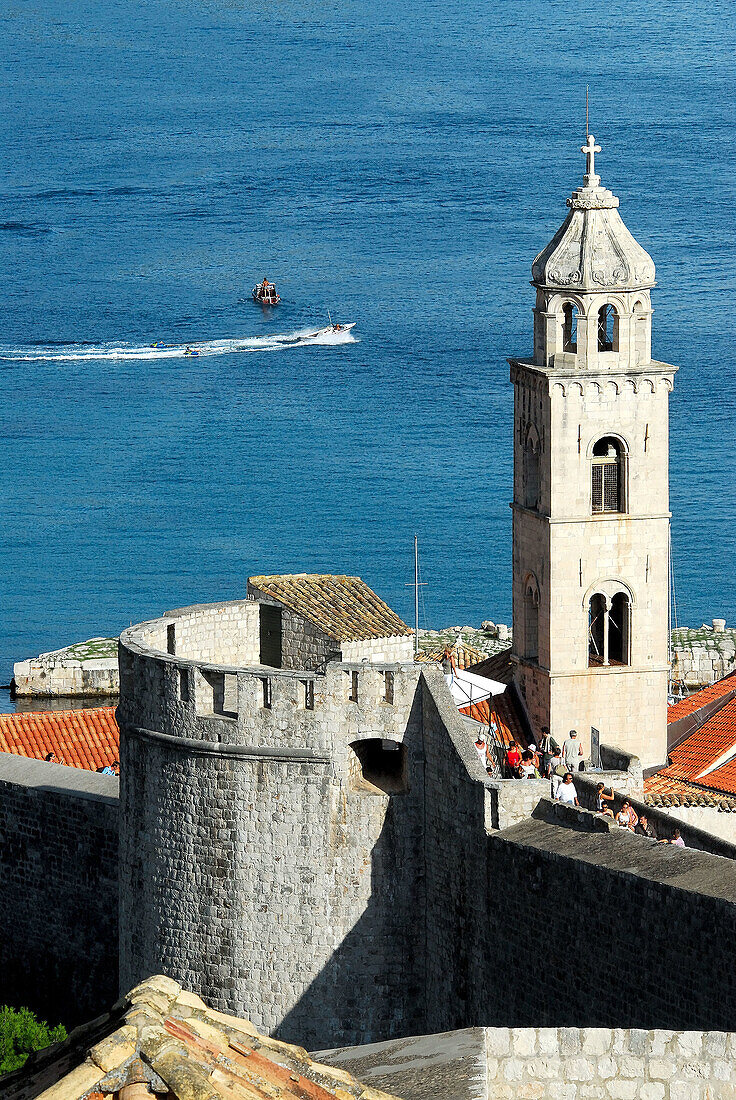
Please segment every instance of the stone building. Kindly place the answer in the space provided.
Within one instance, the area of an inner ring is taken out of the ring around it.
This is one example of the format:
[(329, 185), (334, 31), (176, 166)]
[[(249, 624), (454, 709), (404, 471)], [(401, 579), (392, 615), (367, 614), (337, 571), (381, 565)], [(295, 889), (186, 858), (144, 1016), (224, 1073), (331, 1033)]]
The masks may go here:
[(535, 726), (548, 725), (558, 741), (574, 726), (587, 747), (594, 728), (606, 742), (637, 753), (645, 767), (662, 764), (666, 757), (669, 502), (668, 495), (668, 400), (676, 367), (651, 359), (651, 290), (656, 281), (653, 261), (627, 230), (618, 212), (619, 199), (601, 185), (593, 160), (599, 148), (591, 135), (583, 149), (588, 162), (583, 187), (573, 191), (565, 223), (532, 263), (532, 282), (536, 290), (533, 357), (510, 360), (514, 396), (513, 607), (515, 673)]

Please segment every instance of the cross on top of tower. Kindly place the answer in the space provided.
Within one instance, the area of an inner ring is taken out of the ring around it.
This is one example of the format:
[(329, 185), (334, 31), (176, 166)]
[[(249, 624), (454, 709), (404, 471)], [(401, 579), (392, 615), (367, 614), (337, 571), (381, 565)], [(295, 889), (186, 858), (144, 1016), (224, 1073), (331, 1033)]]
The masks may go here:
[(587, 134), (587, 144), (580, 148), (582, 153), (586, 154), (586, 170), (585, 179), (586, 185), (597, 185), (599, 178), (595, 173), (594, 157), (596, 153), (601, 151), (601, 147), (596, 144), (593, 134)]

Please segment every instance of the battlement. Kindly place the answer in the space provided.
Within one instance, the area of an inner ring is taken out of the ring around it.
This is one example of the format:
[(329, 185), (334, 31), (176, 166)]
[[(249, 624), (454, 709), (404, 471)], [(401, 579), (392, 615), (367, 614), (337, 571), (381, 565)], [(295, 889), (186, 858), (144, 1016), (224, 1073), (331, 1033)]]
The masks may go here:
[[(120, 726), (130, 732), (161, 734), (183, 741), (218, 744), (221, 752), (260, 747), (308, 748), (313, 752), (331, 752), (337, 740), (343, 745), (366, 737), (401, 741), (412, 706), (421, 669), (412, 661), (340, 660), (340, 652), (324, 654), (315, 669), (315, 648), (307, 643), (302, 651), (303, 667), (279, 668), (259, 662), (259, 615), (262, 601), (252, 599), (183, 609), (126, 630), (119, 640), (121, 697), (117, 715)], [(291, 655), (294, 662), (301, 654), (292, 636)]]

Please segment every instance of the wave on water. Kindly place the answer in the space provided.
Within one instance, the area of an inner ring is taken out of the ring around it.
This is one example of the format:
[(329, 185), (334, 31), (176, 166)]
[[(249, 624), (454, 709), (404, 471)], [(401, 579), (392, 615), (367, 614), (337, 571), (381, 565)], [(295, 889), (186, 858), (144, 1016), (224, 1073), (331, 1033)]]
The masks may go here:
[(85, 343), (58, 345), (15, 347), (0, 346), (0, 362), (74, 362), (98, 360), (126, 361), (183, 358), (282, 350), (295, 347), (315, 345), (330, 346), (358, 342), (347, 327), (336, 331), (331, 327), (319, 329), (303, 329), (284, 334), (172, 344), (161, 342), (145, 346), (119, 345), (92, 345)]

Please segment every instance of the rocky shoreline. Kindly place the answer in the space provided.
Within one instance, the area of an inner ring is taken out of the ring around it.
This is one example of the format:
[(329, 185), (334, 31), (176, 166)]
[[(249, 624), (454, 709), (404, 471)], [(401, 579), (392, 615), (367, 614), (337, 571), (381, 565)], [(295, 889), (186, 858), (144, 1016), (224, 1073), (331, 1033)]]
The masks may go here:
[[(96, 638), (14, 664), (13, 695), (19, 699), (63, 699), (115, 697), (118, 691), (117, 638)], [(727, 628), (723, 619), (714, 619), (711, 625), (704, 624), (698, 628), (678, 627), (672, 631), (672, 678), (688, 690), (705, 686), (733, 671), (736, 666), (736, 628)], [(511, 647), (512, 631), (508, 625), (485, 620), (479, 625), (451, 626), (436, 630), (419, 629), (419, 648), (421, 653), (432, 653), (457, 644), (475, 649), (489, 657)]]

